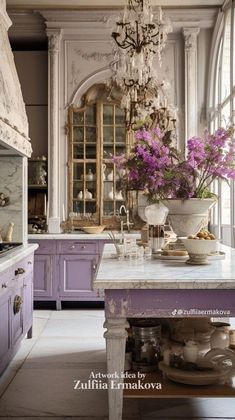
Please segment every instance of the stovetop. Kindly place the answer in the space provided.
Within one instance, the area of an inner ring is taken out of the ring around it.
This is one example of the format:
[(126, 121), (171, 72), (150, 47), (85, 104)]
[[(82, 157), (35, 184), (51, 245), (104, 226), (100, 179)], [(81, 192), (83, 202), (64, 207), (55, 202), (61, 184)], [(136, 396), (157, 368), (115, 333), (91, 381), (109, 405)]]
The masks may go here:
[(5, 256), (7, 253), (20, 246), (22, 246), (22, 243), (16, 242), (3, 242), (1, 243), (0, 244), (0, 257)]

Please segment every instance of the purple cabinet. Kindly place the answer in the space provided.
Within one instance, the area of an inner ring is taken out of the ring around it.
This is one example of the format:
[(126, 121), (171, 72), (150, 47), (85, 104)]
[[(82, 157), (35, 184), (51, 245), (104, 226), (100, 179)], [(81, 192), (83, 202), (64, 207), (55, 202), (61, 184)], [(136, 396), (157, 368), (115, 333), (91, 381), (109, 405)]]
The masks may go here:
[(100, 259), (104, 244), (104, 241), (98, 240), (66, 240), (62, 239), (52, 240), (39, 240), (31, 241), (38, 243), (39, 247), (35, 254), (34, 285), (34, 301), (56, 301), (56, 305), (57, 309), (61, 309), (61, 301), (102, 301), (104, 297), (100, 297), (100, 290), (93, 291), (92, 286), (93, 278), (96, 273), (96, 269)]
[(18, 340), (23, 333), (23, 288), (16, 287), (13, 294), (12, 295), (12, 309), (11, 307), (12, 315), (12, 344), (15, 345)]
[(11, 331), (10, 314), (11, 298), (9, 293), (5, 292), (0, 298), (0, 374), (3, 369), (4, 369), (7, 362), (11, 347)]
[(32, 328), (33, 300), (33, 253), (13, 265), (8, 269), (0, 274), (0, 375), (15, 354), (22, 340), (26, 334), (31, 338)]
[(96, 271), (98, 260), (98, 256), (88, 255), (59, 255), (59, 294), (61, 298), (65, 297), (71, 300), (75, 298), (79, 297), (80, 300), (92, 300), (97, 297), (97, 292), (92, 290), (92, 281), (94, 277)]
[(35, 255), (34, 268), (34, 295), (38, 297), (42, 297), (51, 298), (53, 297), (52, 283), (52, 279), (53, 271), (52, 269), (54, 261), (53, 260), (53, 256), (49, 255)]

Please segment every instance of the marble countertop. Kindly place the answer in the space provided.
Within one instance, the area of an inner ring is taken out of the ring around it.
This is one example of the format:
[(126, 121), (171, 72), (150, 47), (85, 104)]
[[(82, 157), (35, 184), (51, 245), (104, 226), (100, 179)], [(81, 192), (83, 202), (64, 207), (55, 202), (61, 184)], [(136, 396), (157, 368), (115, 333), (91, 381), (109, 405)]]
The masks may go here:
[(16, 263), (33, 252), (38, 248), (38, 244), (26, 244), (25, 246), (21, 246), (13, 250), (8, 252), (5, 256), (0, 257), (0, 273), (4, 272), (6, 270), (11, 267)]
[(167, 289), (228, 289), (235, 288), (235, 249), (220, 244), (220, 250), (226, 253), (226, 258), (223, 260), (213, 260), (208, 265), (194, 266), (185, 264), (185, 261), (163, 260), (154, 259), (143, 261), (119, 261), (110, 257), (110, 253), (115, 252), (111, 244), (107, 244), (104, 248), (102, 259), (99, 267), (97, 276), (93, 283), (94, 289), (98, 288), (107, 289)]
[[(28, 236), (28, 240), (74, 240), (72, 239), (79, 240), (88, 240), (86, 239), (93, 240), (110, 240), (110, 238), (107, 231), (104, 232), (99, 234), (89, 234), (81, 232), (71, 233), (49, 234), (51, 233), (39, 234), (29, 234)], [(127, 237), (140, 238), (140, 233), (132, 232), (129, 233), (125, 232), (124, 234), (126, 238)], [(121, 237), (121, 233), (116, 233), (115, 231), (115, 237), (118, 239), (122, 238)]]

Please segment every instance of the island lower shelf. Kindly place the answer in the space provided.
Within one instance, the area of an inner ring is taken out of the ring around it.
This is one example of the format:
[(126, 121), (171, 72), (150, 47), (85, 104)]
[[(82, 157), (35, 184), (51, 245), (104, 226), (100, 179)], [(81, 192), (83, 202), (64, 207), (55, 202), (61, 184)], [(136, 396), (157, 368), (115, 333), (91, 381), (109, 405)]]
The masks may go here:
[[(138, 378), (132, 378), (128, 377), (125, 381), (123, 395), (124, 398), (210, 398), (208, 397), (215, 398), (235, 397), (235, 375), (229, 385), (225, 384), (219, 384), (198, 386), (186, 385), (177, 383), (164, 378), (160, 371), (155, 371), (157, 372), (146, 373), (145, 379), (140, 384), (161, 384), (161, 388), (151, 389), (126, 389), (127, 384), (136, 384), (138, 387)], [(129, 372), (130, 374), (133, 373), (137, 374), (137, 372)]]

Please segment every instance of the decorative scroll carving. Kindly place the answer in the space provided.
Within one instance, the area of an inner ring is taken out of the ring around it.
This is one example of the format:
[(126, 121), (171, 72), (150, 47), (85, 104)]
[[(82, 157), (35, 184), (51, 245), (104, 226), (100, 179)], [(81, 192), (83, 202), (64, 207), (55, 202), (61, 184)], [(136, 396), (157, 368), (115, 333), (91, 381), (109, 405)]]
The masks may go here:
[(59, 52), (61, 36), (61, 30), (56, 30), (58, 31), (52, 30), (47, 30), (48, 42), (48, 49), (50, 53), (57, 53)]
[(84, 52), (80, 49), (74, 49), (74, 51), (77, 55), (81, 56), (84, 60), (89, 61), (96, 61), (98, 62), (107, 61), (109, 62), (113, 57), (113, 52), (109, 52), (105, 53), (97, 52), (88, 53)]

